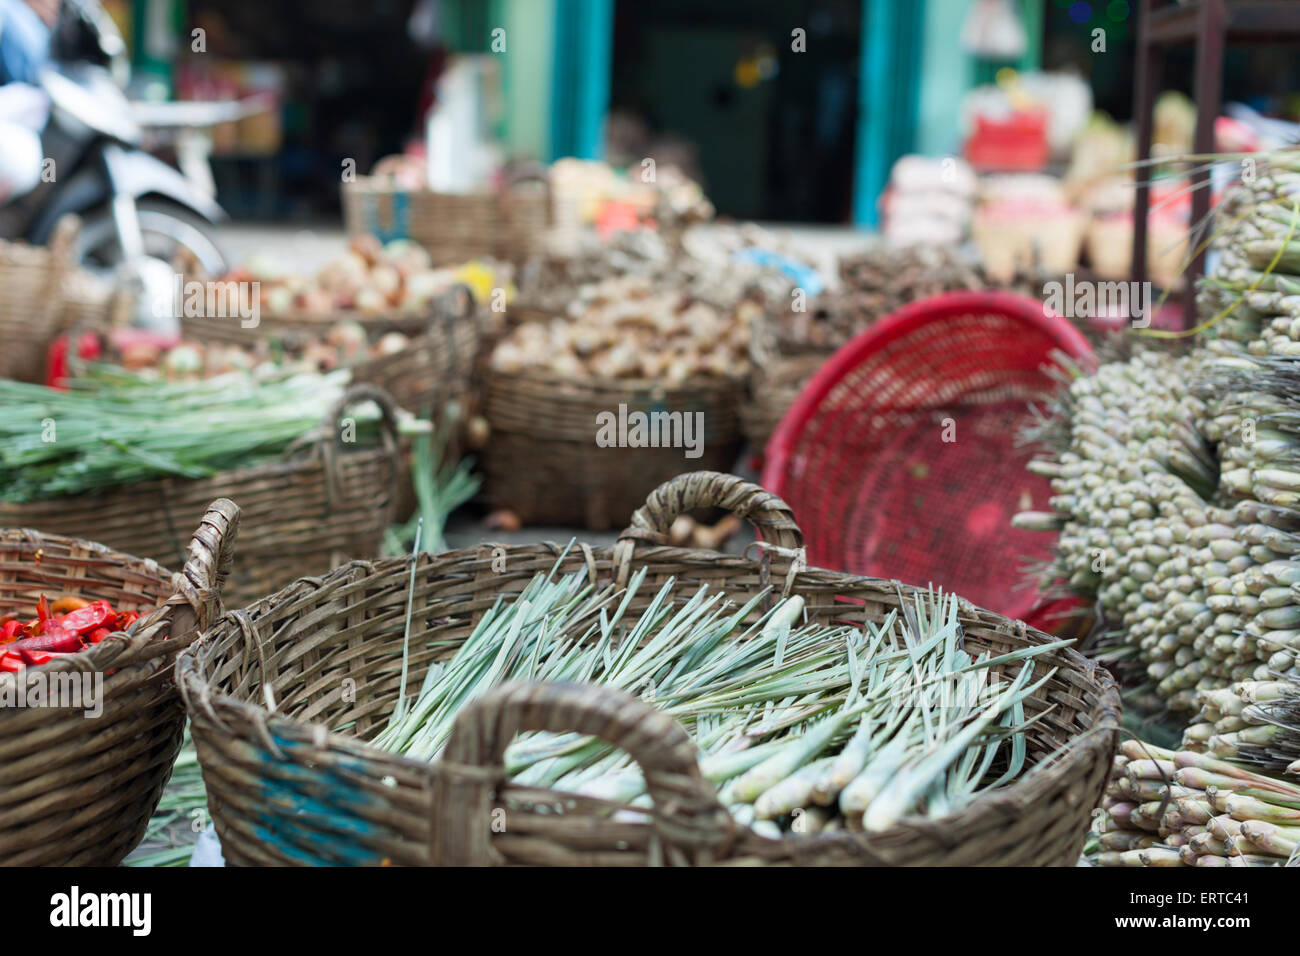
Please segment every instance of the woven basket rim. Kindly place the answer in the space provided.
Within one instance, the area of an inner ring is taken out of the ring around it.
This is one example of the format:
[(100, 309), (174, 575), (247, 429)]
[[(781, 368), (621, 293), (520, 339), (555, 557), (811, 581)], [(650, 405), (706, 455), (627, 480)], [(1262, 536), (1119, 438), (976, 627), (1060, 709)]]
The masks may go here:
[[(282, 322), (305, 327), (319, 326), (323, 332), (331, 325), (347, 321), (356, 322), (364, 327), (375, 325), (398, 325), (427, 328), (435, 328), (441, 325), (476, 322), (476, 315), (458, 316), (447, 319), (431, 316), (426, 311), (414, 312), (404, 312), (394, 308), (377, 314), (365, 314), (352, 309), (336, 308), (320, 316), (298, 309), (262, 314), (259, 320), (259, 329), (262, 324)], [(205, 317), (182, 317), (187, 328), (194, 329)]]
[[(345, 191), (355, 193), (361, 196), (372, 195), (402, 195), (443, 198), (454, 200), (486, 199), (494, 202), (508, 190), (479, 187), (468, 192), (456, 193), (434, 190), (426, 186), (408, 187), (399, 186), (382, 176), (364, 175), (342, 184), (341, 188)], [(549, 199), (549, 191), (537, 193), (536, 199)]]
[[(288, 472), (314, 467), (320, 463), (308, 452), (296, 457), (233, 469), (197, 478), (174, 475), (162, 476), (103, 489), (87, 491), (22, 502), (8, 502), (0, 503), (1, 508), (20, 510), (33, 506), (46, 506), (61, 502), (75, 501), (80, 502), (124, 492), (146, 492), (151, 488), (173, 482), (216, 481), (229, 485), (254, 481), (265, 476), (278, 476)], [(381, 446), (354, 449), (344, 453), (344, 457), (359, 457), (369, 455), (381, 455), (387, 458), (390, 454)], [(324, 439), (311, 443), (311, 448), (317, 447)], [(237, 486), (233, 491), (238, 492)]]
[[(213, 702), (285, 739), (296, 739), (359, 754), (377, 763), (428, 778), (440, 761), (424, 761), (389, 752), (360, 738), (329, 729), (324, 723), (290, 717), (215, 688), (197, 658), (202, 652), (216, 653), (223, 643), (234, 643), (240, 635), (240, 615), (255, 622), (259, 614), (286, 603), (310, 604), (316, 594), (342, 580), (352, 583), (373, 575), (409, 567), (412, 561), (460, 559), (503, 547), (508, 555), (514, 549), (533, 549), (537, 544), (485, 544), (438, 553), (353, 561), (317, 578), (302, 578), (244, 609), (224, 614), (177, 657), (174, 677), (189, 708), (211, 709)], [(1088, 731), (1074, 735), (1059, 751), (1040, 757), (1011, 784), (980, 795), (958, 811), (936, 819), (912, 815), (904, 816), (893, 828), (873, 835), (877, 840), (899, 832), (933, 831), (979, 818), (1004, 806), (1025, 804), (1046, 781), (1066, 776), (1092, 752), (1110, 751), (1104, 740), (1119, 729), (1120, 697), (1113, 680), (1103, 666), (1069, 646), (1051, 652), (1065, 659), (1056, 666), (1058, 671), (1067, 666), (1089, 683), (1096, 699), (1086, 713), (1098, 717)], [(790, 593), (798, 593), (800, 583), (866, 586), (907, 595), (927, 590), (901, 582), (812, 567), (796, 572), (790, 583)], [(1052, 642), (1052, 637), (1024, 623), (1006, 618), (957, 596), (959, 617), (968, 627), (974, 618), (980, 625), (1037, 643)], [(713, 561), (719, 557), (760, 570), (763, 561), (702, 549), (654, 545), (637, 550), (632, 562), (634, 566), (686, 559)], [(825, 845), (844, 839), (846, 835), (835, 833), (800, 838), (806, 846)], [(594, 560), (612, 557), (613, 548), (590, 548)], [(540, 542), (558, 556), (573, 549), (554, 542)]]
[(506, 384), (516, 381), (527, 381), (549, 386), (570, 387), (577, 391), (595, 392), (600, 391), (646, 392), (667, 395), (686, 394), (692, 392), (734, 393), (736, 389), (743, 388), (745, 381), (744, 377), (734, 379), (702, 376), (688, 379), (678, 384), (666, 384), (658, 380), (641, 378), (609, 379), (596, 378), (576, 379), (533, 367), (528, 367), (517, 371), (503, 371), (493, 368), (491, 372), (491, 381)]

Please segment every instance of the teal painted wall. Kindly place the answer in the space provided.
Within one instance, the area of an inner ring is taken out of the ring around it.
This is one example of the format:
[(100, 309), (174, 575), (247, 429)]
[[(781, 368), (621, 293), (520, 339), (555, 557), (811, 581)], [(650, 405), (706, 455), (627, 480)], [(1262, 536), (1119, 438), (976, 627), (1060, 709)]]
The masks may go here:
[(961, 95), (969, 88), (973, 72), (973, 62), (961, 49), (960, 34), (970, 0), (927, 0), (921, 69), (917, 142), (918, 152), (933, 156), (954, 154), (960, 147), (960, 115)]
[[(972, 0), (926, 0), (917, 141), (917, 151), (931, 156), (954, 155), (961, 151), (960, 114), (963, 94), (974, 86), (989, 79), (996, 70), (995, 66), (981, 64), (962, 50), (961, 30)], [(1040, 68), (1046, 0), (1021, 0), (1021, 15), (1028, 37), (1026, 53), (1016, 65), (1021, 71)]]
[(507, 51), (504, 56), (503, 77), (506, 105), (505, 142), (510, 155), (545, 160), (551, 157), (551, 127), (553, 66), (555, 49), (556, 0), (502, 0), (502, 14), (507, 34)]
[(916, 149), (920, 86), (925, 63), (924, 24), (930, 15), (928, 0), (901, 4), (891, 0), (862, 0), (862, 27), (854, 187), (853, 224), (871, 228), (878, 223), (877, 201), (888, 179), (890, 168), (898, 157)]
[(585, 159), (599, 159), (604, 153), (605, 118), (608, 111), (613, 37), (614, 0), (554, 0), (553, 62), (551, 96), (550, 159), (573, 156)]

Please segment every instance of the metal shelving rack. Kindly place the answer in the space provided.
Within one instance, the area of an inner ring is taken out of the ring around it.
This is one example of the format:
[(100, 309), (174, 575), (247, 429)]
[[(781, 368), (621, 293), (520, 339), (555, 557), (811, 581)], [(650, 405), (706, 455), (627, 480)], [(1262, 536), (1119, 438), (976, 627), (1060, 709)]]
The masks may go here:
[[(1198, 111), (1194, 147), (1197, 153), (1211, 153), (1214, 146), (1214, 124), (1222, 103), (1223, 62), (1226, 45), (1300, 43), (1300, 1), (1287, 0), (1140, 0), (1140, 10), (1135, 99), (1137, 126), (1137, 157), (1140, 162), (1150, 158), (1154, 102), (1162, 70), (1164, 51), (1173, 46), (1194, 45), (1193, 97)], [(1146, 279), (1149, 196), (1145, 169), (1139, 169), (1135, 200), (1132, 270), (1135, 281)], [(1204, 252), (1196, 256), (1188, 272), (1184, 306), (1184, 328), (1192, 328), (1196, 323), (1194, 280), (1204, 272)], [(1195, 173), (1192, 212), (1192, 223), (1201, 222), (1209, 212), (1208, 170)]]

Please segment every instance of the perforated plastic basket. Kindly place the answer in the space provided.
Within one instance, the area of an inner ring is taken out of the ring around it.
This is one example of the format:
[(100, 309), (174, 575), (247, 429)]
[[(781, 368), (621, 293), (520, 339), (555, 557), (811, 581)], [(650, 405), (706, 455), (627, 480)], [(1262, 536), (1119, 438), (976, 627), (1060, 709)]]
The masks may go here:
[(881, 320), (840, 349), (810, 380), (768, 444), (762, 485), (790, 503), (805, 533), (810, 565), (942, 587), (981, 606), (1046, 629), (1059, 627), (1062, 605), (1045, 603), (1027, 582), (1026, 561), (1049, 558), (1051, 536), (1011, 528), (1010, 517), (1021, 509), (1048, 509), (1049, 483), (1024, 469), (1034, 449), (1018, 446), (1018, 436), (1029, 415), (1028, 403), (1056, 387), (1046, 372), (1058, 351), (1087, 364), (1093, 357), (1088, 342), (1067, 320), (1051, 314), (1036, 300), (1006, 292), (953, 292), (918, 301)]

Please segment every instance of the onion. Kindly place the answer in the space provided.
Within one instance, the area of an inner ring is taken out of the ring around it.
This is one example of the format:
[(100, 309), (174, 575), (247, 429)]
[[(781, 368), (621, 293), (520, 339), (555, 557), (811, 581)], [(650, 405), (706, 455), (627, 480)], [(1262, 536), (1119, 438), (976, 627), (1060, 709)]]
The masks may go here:
[(197, 375), (201, 373), (204, 365), (203, 354), (200, 347), (192, 344), (182, 343), (169, 350), (164, 358), (162, 363), (164, 371), (171, 377), (179, 377)]
[(331, 328), (327, 337), (327, 342), (339, 350), (345, 357), (350, 359), (356, 357), (366, 348), (367, 338), (364, 327), (352, 320), (346, 320), (337, 323)]

